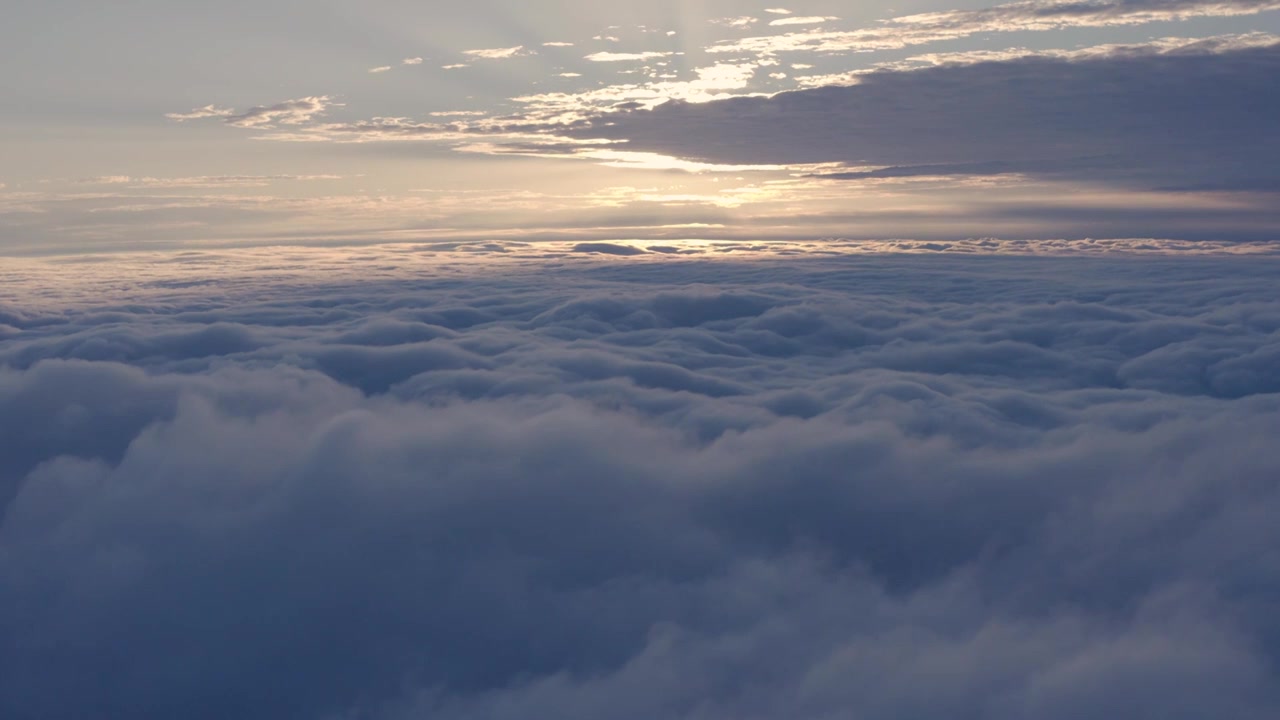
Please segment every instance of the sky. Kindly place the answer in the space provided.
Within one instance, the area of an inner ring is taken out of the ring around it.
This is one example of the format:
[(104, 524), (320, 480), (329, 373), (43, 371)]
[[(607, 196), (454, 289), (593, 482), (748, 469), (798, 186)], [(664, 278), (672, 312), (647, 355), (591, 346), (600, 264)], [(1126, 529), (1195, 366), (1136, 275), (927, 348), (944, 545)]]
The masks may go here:
[(133, 0), (109, 4), (59, 0), (12, 7), (0, 35), (0, 252), (11, 255), (173, 247), (541, 237), (549, 240), (912, 238), (1269, 240), (1276, 227), (1278, 142), (1272, 128), (1280, 4), (1266, 0), (1124, 0), (996, 5), (928, 0), (893, 3), (806, 2), (774, 7), (761, 3), (662, 0), (628, 5), (484, 0), (451, 6), (394, 0), (352, 3), (274, 0), (196, 4)]
[(1280, 716), (1280, 423), (1280, 1), (1147, 0), (754, 4), (660, 0), (637, 3), (226, 0), (220, 3), (48, 0), (7, 6), (0, 30), (0, 717), (6, 720), (845, 720), (1275, 719)]

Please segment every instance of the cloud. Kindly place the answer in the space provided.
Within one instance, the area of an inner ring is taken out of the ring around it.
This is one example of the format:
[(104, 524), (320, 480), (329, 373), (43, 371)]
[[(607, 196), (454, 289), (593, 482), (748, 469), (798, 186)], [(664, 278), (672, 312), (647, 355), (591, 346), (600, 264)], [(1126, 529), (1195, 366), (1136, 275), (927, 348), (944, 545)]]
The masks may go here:
[(1276, 257), (1122, 255), (1083, 250), (1075, 257), (842, 254), (833, 242), (787, 257), (752, 244), (678, 244), (643, 254), (576, 252), (571, 244), (460, 244), (210, 251), (10, 262), (0, 307), (0, 427), (8, 449), (0, 458), (0, 712), (5, 716), (488, 718), (889, 718), (952, 715), (998, 720), (1119, 716), (1136, 708), (1165, 717), (1271, 718), (1280, 710), (1277, 570), (1264, 551), (1280, 542), (1280, 381), (1275, 372), (1280, 336)]
[(368, 70), (369, 73), (374, 74), (384, 73), (390, 71), (392, 68), (392, 66), (379, 66)]
[[(958, 10), (897, 17), (875, 26), (846, 31), (814, 30), (731, 40), (710, 46), (707, 52), (769, 54), (790, 52), (843, 53), (898, 49), (924, 44), (954, 40), (985, 33), (1044, 31), (1070, 28), (1128, 26), (1209, 17), (1227, 17), (1249, 15), (1280, 9), (1280, 0), (1102, 0), (1083, 2), (1072, 0), (1053, 0), (1046, 2), (1020, 2), (976, 10)], [(783, 18), (770, 25), (789, 23), (793, 18)]]
[(710, 21), (713, 24), (739, 29), (747, 28), (754, 24), (758, 23), (760, 19), (750, 16), (738, 16), (736, 17), (730, 17), (714, 19)]
[(545, 47), (572, 47), (576, 44), (571, 42), (557, 41), (550, 42), (546, 42), (541, 44)]
[(626, 141), (628, 149), (660, 153), (703, 162), (755, 164), (839, 163), (872, 167), (843, 177), (873, 177), (877, 174), (994, 174), (1015, 172), (1046, 178), (1096, 181), (1142, 188), (1179, 187), (1270, 190), (1280, 147), (1259, 109), (1275, 105), (1270, 83), (1280, 69), (1280, 46), (1273, 38), (1253, 37), (1157, 43), (1146, 46), (1119, 46), (1061, 56), (1032, 54), (993, 61), (950, 63), (911, 72), (876, 71), (856, 76), (855, 84), (698, 104), (670, 102), (645, 111), (609, 114), (567, 132), (574, 137)]
[(257, 129), (279, 126), (292, 126), (301, 125), (326, 114), (329, 107), (340, 106), (329, 96), (311, 96), (287, 101), (269, 106), (258, 106), (239, 114), (225, 115), (225, 122), (232, 126)]
[(421, 57), (414, 57), (412, 58), (406, 58), (402, 60), (402, 65), (421, 65), (425, 60)]
[(618, 62), (641, 61), (672, 56), (673, 52), (648, 51), (646, 52), (623, 53), (605, 52), (598, 52), (585, 56), (585, 59), (594, 62)]
[(306, 181), (343, 179), (340, 175), (327, 174), (319, 175), (285, 175), (235, 175), (176, 177), (158, 177), (106, 176), (86, 179), (80, 182), (88, 184), (117, 185), (126, 185), (137, 188), (208, 188), (231, 187), (263, 187), (279, 181)]
[[(932, 66), (974, 64), (985, 62), (997, 62), (1029, 58), (1076, 60), (1099, 59), (1140, 55), (1209, 53), (1270, 47), (1280, 43), (1280, 36), (1267, 33), (1254, 32), (1245, 34), (1196, 38), (1172, 37), (1150, 40), (1140, 44), (1110, 44), (1071, 49), (1032, 49), (1019, 47), (996, 50), (977, 50), (919, 54), (901, 60), (878, 63), (874, 69), (912, 70)], [(855, 83), (867, 70), (832, 76), (812, 76), (806, 78), (811, 86)]]
[(508, 48), (481, 49), (469, 50), (463, 51), (463, 54), (480, 59), (489, 59), (493, 60), (504, 59), (508, 59), (524, 55), (532, 54), (532, 51), (526, 51), (522, 45)]
[[(336, 103), (331, 96), (312, 96), (287, 101), (269, 106), (258, 106), (238, 114), (233, 109), (221, 108), (211, 105), (196, 109), (187, 113), (169, 113), (166, 117), (179, 122), (210, 118), (221, 118), (227, 124), (238, 127), (256, 129), (273, 127), (282, 125), (293, 126), (301, 125), (325, 114), (330, 107), (341, 107), (342, 103)], [(369, 72), (381, 72), (383, 68), (375, 68)]]
[[(625, 108), (651, 107), (672, 99), (680, 99), (698, 102), (723, 97), (729, 97), (732, 91), (746, 90), (760, 65), (754, 63), (725, 63), (695, 68), (696, 80), (661, 80), (644, 83), (611, 85), (581, 92), (554, 92), (533, 94), (512, 98), (525, 106), (525, 113), (516, 124), (534, 132), (556, 128), (553, 132), (559, 134), (558, 124), (595, 116), (603, 109), (621, 106)], [(613, 54), (601, 53), (613, 59)], [(498, 127), (506, 125), (499, 120)]]
[(172, 113), (166, 114), (167, 118), (181, 122), (214, 117), (227, 117), (233, 115), (235, 111), (229, 108), (221, 108), (214, 105), (208, 105), (201, 108), (198, 108), (186, 113)]
[(830, 16), (794, 16), (776, 19), (769, 22), (769, 26), (786, 26), (819, 24), (830, 21), (838, 20), (841, 18)]
[(1092, 27), (1114, 25), (1131, 25), (1184, 20), (1199, 17), (1225, 17), (1255, 14), (1280, 8), (1280, 2), (1269, 0), (1095, 0), (1086, 3), (1073, 0), (1054, 0), (1047, 2), (1032, 1), (1014, 3), (976, 10), (960, 10), (917, 14), (895, 18), (891, 23), (904, 26), (951, 28), (982, 28), (986, 30), (1015, 31), (1056, 29), (1066, 27)]
[(627, 256), (644, 254), (646, 250), (632, 246), (613, 243), (581, 243), (574, 246), (573, 251), (581, 253), (596, 253)]

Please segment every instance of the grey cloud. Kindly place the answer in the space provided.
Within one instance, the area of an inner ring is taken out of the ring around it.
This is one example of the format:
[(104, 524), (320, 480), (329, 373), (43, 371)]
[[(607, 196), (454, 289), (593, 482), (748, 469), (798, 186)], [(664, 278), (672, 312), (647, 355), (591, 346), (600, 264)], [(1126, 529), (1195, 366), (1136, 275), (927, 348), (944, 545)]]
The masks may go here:
[[(785, 259), (741, 245), (736, 256), (578, 253), (571, 244), (488, 246), (489, 257), (427, 246), (387, 246), (338, 251), (286, 249), (116, 257), (106, 278), (90, 259), (25, 266), (0, 309), (0, 423), (0, 588), (0, 714), (7, 718), (612, 718), (1070, 718), (1114, 715), (1265, 720), (1280, 712), (1280, 570), (1267, 554), (1280, 540), (1280, 377), (1276, 257), (1134, 255), (1063, 257), (838, 254), (839, 242)], [(57, 280), (63, 291), (46, 302), (20, 301)]]
[(983, 175), (1016, 172), (1054, 179), (1079, 179), (1146, 188), (1175, 186), (1268, 190), (1276, 185), (1272, 169), (1280, 158), (1280, 146), (1269, 119), (1278, 106), (1273, 79), (1280, 71), (1280, 45), (1259, 48), (1133, 53), (1072, 61), (1033, 57), (905, 72), (880, 71), (861, 76), (857, 85), (788, 92), (767, 98), (742, 98), (699, 104), (669, 102), (651, 110), (608, 114), (591, 126), (568, 129), (574, 137), (625, 140), (629, 149), (659, 152), (710, 163), (785, 164), (836, 162), (889, 169), (852, 172), (834, 177), (860, 179), (946, 173)]
[(632, 246), (613, 243), (579, 243), (574, 248), (574, 252), (589, 253), (597, 253), (615, 255), (635, 255), (642, 254), (646, 251), (640, 248)]

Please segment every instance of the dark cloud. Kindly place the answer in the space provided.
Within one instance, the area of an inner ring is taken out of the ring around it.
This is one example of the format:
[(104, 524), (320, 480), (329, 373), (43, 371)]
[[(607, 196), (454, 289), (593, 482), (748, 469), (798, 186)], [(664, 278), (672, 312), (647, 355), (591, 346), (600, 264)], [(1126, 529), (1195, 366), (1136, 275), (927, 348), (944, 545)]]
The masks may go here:
[(0, 306), (0, 492), (0, 715), (7, 718), (798, 718), (1273, 718), (1280, 710), (1280, 567), (1271, 556), (1280, 539), (1280, 317), (1274, 257), (1136, 255), (1063, 257), (837, 254), (838, 244), (787, 259), (741, 245), (733, 255), (579, 255), (570, 244), (489, 254), (424, 247), (259, 251), (241, 266), (232, 252), (114, 259), (107, 277), (89, 260), (26, 266), (16, 297), (43, 298)]
[(574, 248), (574, 252), (587, 253), (595, 253), (615, 255), (639, 255), (647, 252), (643, 249), (638, 247), (613, 243), (579, 243)]
[(857, 84), (697, 104), (671, 101), (652, 110), (609, 114), (590, 127), (568, 129), (575, 136), (625, 140), (629, 149), (659, 152), (704, 162), (750, 164), (840, 163), (888, 168), (835, 174), (832, 178), (867, 179), (921, 175), (985, 175), (1015, 172), (1051, 179), (1086, 180), (1144, 188), (1274, 189), (1280, 144), (1270, 121), (1280, 107), (1274, 79), (1280, 71), (1280, 45), (1236, 49), (1210, 44), (1171, 51), (1133, 49), (1085, 59), (1030, 57), (910, 71), (882, 71), (860, 76)]

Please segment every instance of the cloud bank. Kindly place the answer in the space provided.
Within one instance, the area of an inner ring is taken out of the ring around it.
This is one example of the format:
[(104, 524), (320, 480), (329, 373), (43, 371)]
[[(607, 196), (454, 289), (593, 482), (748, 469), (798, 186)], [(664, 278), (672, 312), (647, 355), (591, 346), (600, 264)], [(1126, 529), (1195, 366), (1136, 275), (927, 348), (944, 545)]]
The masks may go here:
[(749, 245), (623, 245), (562, 252), (525, 244), (476, 243), (326, 250), (273, 250), (16, 261), (0, 296), (0, 588), (0, 712), (4, 717), (521, 718), (1066, 718), (1120, 716), (1272, 718), (1280, 711), (1280, 568), (1270, 556), (1280, 541), (1280, 317), (1274, 257), (841, 255), (780, 256)]
[(712, 163), (768, 164), (839, 163), (903, 175), (977, 175), (1015, 172), (1052, 179), (1077, 179), (1155, 189), (1277, 189), (1280, 141), (1269, 120), (1280, 107), (1273, 80), (1280, 72), (1280, 46), (1275, 39), (1231, 39), (1156, 44), (1067, 57), (1023, 56), (1000, 61), (950, 63), (909, 72), (879, 71), (856, 76), (856, 84), (705, 103), (668, 102), (649, 111), (611, 113), (568, 131), (576, 137), (625, 141), (628, 148)]

